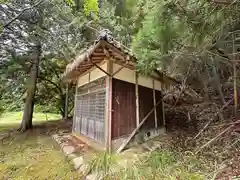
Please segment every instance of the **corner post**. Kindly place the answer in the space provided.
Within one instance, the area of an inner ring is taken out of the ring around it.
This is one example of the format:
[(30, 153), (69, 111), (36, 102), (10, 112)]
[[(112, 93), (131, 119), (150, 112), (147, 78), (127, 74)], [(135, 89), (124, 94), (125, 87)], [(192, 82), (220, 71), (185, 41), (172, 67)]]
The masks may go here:
[(157, 121), (157, 117), (156, 104), (156, 97), (155, 88), (155, 84), (154, 80), (152, 80), (153, 86), (153, 98), (154, 108), (155, 106), (154, 110), (154, 114), (155, 124), (155, 128), (159, 127), (158, 126)]
[(111, 153), (111, 147), (112, 135), (111, 137), (112, 131), (112, 79), (113, 63), (111, 59), (109, 58), (108, 57), (107, 68), (108, 74), (106, 79), (107, 81), (107, 91), (106, 95), (107, 99), (106, 98), (107, 104), (106, 108), (107, 106), (106, 123), (106, 138), (105, 147), (108, 152)]
[(69, 85), (67, 82), (66, 86), (66, 90), (65, 101), (65, 108), (64, 113), (65, 111), (64, 117), (66, 121), (68, 118), (68, 103), (69, 89)]
[(138, 80), (138, 74), (136, 70), (135, 72), (135, 89), (136, 103), (136, 127), (140, 124), (139, 109), (139, 95)]
[(73, 113), (74, 111), (73, 117), (73, 121), (72, 132), (74, 132), (75, 134), (76, 130), (76, 115), (77, 101), (78, 87), (78, 81), (77, 81), (75, 89), (74, 105), (74, 108)]

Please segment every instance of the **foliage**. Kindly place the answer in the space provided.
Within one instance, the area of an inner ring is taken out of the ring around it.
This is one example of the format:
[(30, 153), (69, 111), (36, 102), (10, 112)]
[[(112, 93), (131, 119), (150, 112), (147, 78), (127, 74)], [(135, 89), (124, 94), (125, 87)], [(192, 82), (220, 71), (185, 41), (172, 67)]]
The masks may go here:
[[(184, 166), (191, 166), (191, 165), (195, 166), (195, 162), (189, 161), (185, 161), (185, 156), (177, 155), (173, 155), (175, 154), (170, 151), (153, 151), (144, 156), (139, 158), (139, 160), (128, 166), (123, 169), (119, 175), (121, 178), (119, 179), (133, 179), (137, 180), (144, 179), (150, 179), (148, 180), (159, 179), (167, 180), (171, 179), (190, 180), (200, 180), (204, 179), (204, 176), (197, 171), (199, 170), (188, 169)], [(206, 177), (208, 173), (208, 171), (204, 172)], [(199, 162), (200, 165), (203, 162)], [(193, 157), (194, 155), (190, 156)]]
[(139, 31), (133, 42), (133, 48), (139, 60), (139, 66), (142, 71), (146, 73), (159, 66), (164, 68), (162, 64), (169, 57), (178, 56), (182, 53), (199, 53), (206, 48), (209, 43), (210, 45), (220, 29), (229, 17), (227, 11), (223, 11), (223, 9), (209, 3), (208, 1), (202, 0), (197, 3), (193, 3), (187, 0), (179, 2), (171, 1), (151, 1), (145, 5), (149, 12), (145, 16), (142, 27)]
[[(43, 19), (41, 24), (31, 24), (32, 17), (26, 14), (26, 20), (18, 19), (11, 24), (10, 23), (10, 28), (4, 30), (0, 37), (2, 40), (4, 38), (1, 55), (1, 68), (0, 73), (4, 88), (1, 94), (3, 97), (4, 108), (10, 110), (21, 110), (23, 105), (26, 92), (26, 80), (31, 67), (31, 53), (32, 41), (31, 36), (32, 32), (27, 31), (30, 27), (41, 36), (42, 52), (42, 58), (40, 64), (40, 71), (39, 75), (37, 95), (35, 99), (35, 104), (43, 105), (47, 105), (44, 109), (54, 112), (58, 111), (59, 114), (64, 114), (65, 96), (65, 87), (61, 81), (61, 74), (63, 72), (68, 60), (75, 56), (77, 51), (85, 44), (78, 43), (82, 40), (82, 36), (77, 32), (81, 31), (81, 26), (77, 23), (79, 22), (73, 23), (74, 17), (69, 7), (63, 7), (64, 4), (58, 1), (54, 2), (52, 1), (41, 4), (41, 11), (44, 18)], [(15, 13), (15, 9), (2, 9), (6, 16), (11, 13)], [(18, 8), (24, 8), (25, 4), (21, 5), (11, 1), (12, 5), (21, 6)], [(74, 92), (70, 89), (70, 109), (71, 107), (72, 97), (71, 93)], [(18, 32), (24, 33), (25, 37), (17, 36)], [(9, 19), (2, 19), (4, 25)], [(57, 30), (61, 29), (61, 36), (59, 36), (60, 32)], [(50, 93), (46, 93), (46, 91), (51, 91)], [(9, 43), (5, 43), (5, 41), (9, 41)], [(11, 47), (13, 43), (15, 47)], [(55, 13), (49, 13), (50, 12), (57, 12)]]
[(118, 157), (116, 155), (107, 153), (108, 152), (104, 152), (102, 153), (97, 153), (92, 159), (89, 163), (89, 166), (92, 171), (101, 172), (103, 172), (105, 174), (109, 173), (114, 166), (116, 166), (118, 159)]
[(0, 100), (0, 116), (4, 111), (3, 104)]
[(96, 0), (85, 0), (84, 3), (84, 11), (87, 16), (88, 16), (93, 13), (96, 15), (98, 15), (99, 10), (98, 1)]

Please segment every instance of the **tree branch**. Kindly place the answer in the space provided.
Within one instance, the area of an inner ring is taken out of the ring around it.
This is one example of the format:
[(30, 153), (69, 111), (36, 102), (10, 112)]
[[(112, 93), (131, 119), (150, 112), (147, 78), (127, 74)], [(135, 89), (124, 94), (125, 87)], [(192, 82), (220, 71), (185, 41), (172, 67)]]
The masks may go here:
[(4, 25), (3, 24), (3, 28), (7, 28), (9, 26), (15, 21), (26, 11), (38, 6), (42, 3), (43, 3), (43, 0), (41, 0), (34, 5), (30, 7), (24, 9), (17, 15)]

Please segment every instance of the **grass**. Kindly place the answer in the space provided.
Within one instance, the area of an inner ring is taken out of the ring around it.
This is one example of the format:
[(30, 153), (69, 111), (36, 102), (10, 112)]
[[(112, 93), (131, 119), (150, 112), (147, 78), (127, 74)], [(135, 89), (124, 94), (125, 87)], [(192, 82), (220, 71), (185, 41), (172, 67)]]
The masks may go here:
[(10, 179), (19, 180), (32, 179), (36, 180), (53, 179), (80, 179), (79, 175), (73, 169), (72, 165), (67, 162), (64, 158), (63, 154), (59, 150), (59, 148), (51, 138), (50, 136), (38, 134), (32, 134), (23, 133), (25, 134), (20, 134), (15, 137), (5, 140), (3, 145), (0, 145), (0, 179)]
[[(105, 175), (107, 175), (105, 179), (109, 180), (113, 179), (118, 180), (171, 180), (197, 180), (214, 179), (210, 172), (213, 172), (213, 169), (208, 169), (210, 165), (208, 159), (202, 159), (202, 157), (194, 155), (195, 154), (188, 155), (172, 152), (169, 150), (155, 150), (157, 151), (149, 152), (145, 153), (138, 157), (138, 159), (132, 163), (131, 160), (125, 165), (120, 167), (117, 163), (121, 158), (118, 155), (114, 154), (100, 153), (95, 156), (90, 164), (91, 169), (94, 171), (101, 172), (105, 170)], [(111, 170), (112, 166), (120, 170), (115, 173)]]
[[(21, 112), (7, 112), (3, 113), (0, 117), (0, 125), (3, 124), (19, 124), (21, 122), (23, 113)], [(61, 116), (57, 114), (45, 113), (47, 114), (43, 113), (34, 113), (33, 116), (33, 120), (34, 124), (36, 122), (42, 122), (50, 120), (57, 120), (61, 118)]]
[[(0, 131), (6, 130), (10, 128), (10, 129), (13, 128), (19, 127), (21, 122), (23, 113), (21, 112), (6, 112), (0, 115)], [(58, 120), (62, 117), (60, 115), (51, 113), (46, 113), (48, 114), (42, 113), (34, 113), (33, 116), (33, 124), (38, 124), (44, 122), (56, 120)]]
[[(60, 150), (60, 147), (56, 143), (46, 132), (53, 131), (57, 129), (67, 129), (66, 123), (62, 121), (46, 121), (45, 114), (41, 113), (34, 113), (34, 120), (35, 126), (33, 130), (25, 133), (14, 133), (13, 136), (3, 140), (3, 142), (0, 141), (0, 179), (28, 180), (43, 180), (47, 179), (70, 180), (81, 179), (79, 174), (74, 170), (73, 165), (68, 162)], [(10, 128), (18, 127), (21, 121), (21, 112), (9, 112), (3, 114), (0, 118), (0, 134), (6, 130)], [(60, 117), (54, 114), (48, 114), (48, 118), (52, 120), (59, 119)]]

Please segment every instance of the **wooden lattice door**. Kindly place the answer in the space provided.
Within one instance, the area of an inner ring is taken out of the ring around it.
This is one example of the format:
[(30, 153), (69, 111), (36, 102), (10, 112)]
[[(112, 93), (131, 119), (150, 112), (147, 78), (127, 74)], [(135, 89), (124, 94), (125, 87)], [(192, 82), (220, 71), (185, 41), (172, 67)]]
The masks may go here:
[(75, 114), (74, 131), (78, 133), (88, 137), (100, 143), (104, 143), (105, 131), (105, 114), (106, 94), (105, 90), (106, 89), (98, 91), (89, 93), (81, 95), (77, 95), (75, 105)]

